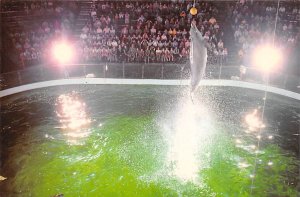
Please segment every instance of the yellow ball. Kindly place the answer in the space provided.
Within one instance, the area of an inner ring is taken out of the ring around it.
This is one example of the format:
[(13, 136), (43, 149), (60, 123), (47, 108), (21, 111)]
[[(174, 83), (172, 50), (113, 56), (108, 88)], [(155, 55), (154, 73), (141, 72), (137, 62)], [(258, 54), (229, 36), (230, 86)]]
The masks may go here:
[(194, 7), (193, 6), (190, 10), (191, 15), (196, 15), (197, 13), (197, 9)]

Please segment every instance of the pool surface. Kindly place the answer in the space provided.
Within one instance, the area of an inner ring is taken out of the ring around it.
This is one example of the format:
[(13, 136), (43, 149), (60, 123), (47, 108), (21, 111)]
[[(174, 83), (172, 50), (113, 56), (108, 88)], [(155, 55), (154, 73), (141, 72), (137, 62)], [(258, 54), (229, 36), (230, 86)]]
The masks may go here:
[(8, 179), (0, 181), (0, 196), (54, 196), (60, 194), (67, 196), (224, 196), (232, 197), (237, 196), (287, 196), (296, 197), (300, 195), (299, 164), (299, 155), (300, 101), (268, 93), (265, 100), (264, 92), (240, 88), (224, 87), (201, 87), (192, 100), (187, 87), (171, 86), (129, 85), (68, 85), (34, 90), (1, 98), (1, 119), (2, 129), (0, 133), (0, 175)]

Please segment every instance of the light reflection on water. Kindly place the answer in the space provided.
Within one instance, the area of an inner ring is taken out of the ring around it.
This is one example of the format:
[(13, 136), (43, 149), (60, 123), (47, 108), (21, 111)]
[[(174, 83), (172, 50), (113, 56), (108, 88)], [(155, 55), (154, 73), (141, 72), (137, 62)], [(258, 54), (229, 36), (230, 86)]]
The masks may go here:
[(61, 126), (59, 127), (67, 138), (67, 141), (71, 144), (81, 144), (79, 140), (83, 138), (88, 137), (91, 132), (89, 128), (90, 122), (91, 124), (91, 120), (88, 116), (86, 110), (86, 105), (80, 98), (76, 92), (71, 92), (73, 93), (66, 94), (62, 94), (58, 97), (55, 106), (56, 104), (56, 114), (59, 119)]

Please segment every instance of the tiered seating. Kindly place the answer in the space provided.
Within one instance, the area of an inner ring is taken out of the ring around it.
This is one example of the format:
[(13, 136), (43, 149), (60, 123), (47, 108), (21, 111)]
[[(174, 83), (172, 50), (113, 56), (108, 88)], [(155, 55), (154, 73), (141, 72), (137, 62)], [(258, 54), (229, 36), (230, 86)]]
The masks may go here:
[(161, 3), (153, 2), (113, 2), (115, 3), (99, 1), (91, 5), (90, 19), (82, 29), (80, 37), (79, 49), (83, 49), (78, 54), (82, 54), (83, 60), (96, 62), (100, 61), (117, 62), (123, 61), (128, 62), (183, 62), (188, 58), (190, 42), (189, 39), (189, 29), (191, 22), (196, 23), (199, 29), (211, 45), (209, 56), (210, 63), (214, 63), (218, 56), (226, 57), (227, 51), (222, 40), (224, 35), (219, 25), (214, 18), (218, 13), (217, 8), (211, 3), (207, 3), (195, 4), (198, 11), (197, 15), (193, 16), (189, 13), (192, 3), (177, 3), (167, 2)]
[[(212, 3), (204, 2), (197, 4), (198, 14), (193, 16), (188, 12), (192, 6), (192, 2), (165, 2), (161, 3), (149, 1), (141, 2), (128, 2), (93, 1), (89, 2), (80, 2), (80, 4), (89, 5), (89, 18), (86, 18), (85, 24), (74, 43), (76, 43), (81, 62), (185, 62), (189, 56), (189, 29), (191, 22), (195, 23), (208, 41), (210, 45), (209, 56), (209, 63), (214, 64), (221, 57), (226, 57), (227, 51), (222, 40), (224, 36), (220, 26), (215, 19), (218, 14), (218, 10)], [(20, 59), (23, 65), (32, 65), (46, 60), (49, 53), (49, 44), (53, 41), (62, 36), (73, 36), (77, 33), (73, 27), (78, 27), (82, 22), (82, 18), (74, 19), (77, 13), (83, 14), (88, 10), (84, 6), (82, 12), (76, 8), (77, 4), (65, 2), (52, 1), (40, 2), (23, 2), (19, 2), (7, 3), (3, 10), (7, 12), (6, 23), (10, 24), (11, 30), (10, 35), (16, 49), (20, 55)], [(14, 17), (8, 13), (15, 12)]]

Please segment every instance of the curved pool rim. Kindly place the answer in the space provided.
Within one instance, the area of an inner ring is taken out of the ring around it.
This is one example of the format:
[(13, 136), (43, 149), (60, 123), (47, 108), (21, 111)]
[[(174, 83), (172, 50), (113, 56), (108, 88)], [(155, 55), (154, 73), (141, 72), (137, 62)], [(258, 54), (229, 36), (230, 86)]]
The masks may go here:
[[(18, 93), (24, 92), (25, 91), (43, 88), (55, 86), (74, 85), (162, 85), (169, 86), (167, 85), (174, 86), (188, 86), (191, 80), (177, 80), (155, 79), (128, 79), (106, 78), (69, 78), (67, 79), (51, 80), (47, 81), (39, 82), (18, 86), (0, 91), (0, 98)], [(261, 91), (264, 91), (299, 100), (300, 100), (300, 94), (287, 90), (271, 86), (255, 83), (233, 80), (209, 79), (211, 80), (203, 80), (200, 82), (200, 86), (209, 86), (230, 87), (234, 87), (250, 89)]]

